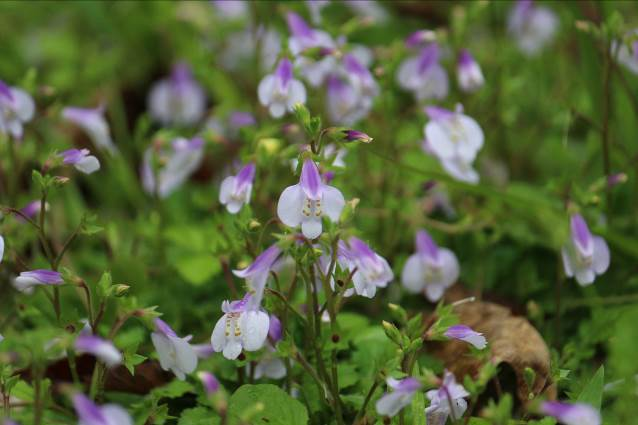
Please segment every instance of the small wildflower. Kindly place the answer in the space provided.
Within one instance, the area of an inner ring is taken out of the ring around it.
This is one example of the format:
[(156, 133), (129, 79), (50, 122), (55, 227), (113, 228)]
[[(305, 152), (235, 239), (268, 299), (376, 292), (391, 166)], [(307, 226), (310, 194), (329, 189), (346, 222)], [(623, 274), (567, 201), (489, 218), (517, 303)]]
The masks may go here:
[(487, 346), (487, 342), (485, 338), (482, 333), (477, 332), (473, 330), (469, 327), (464, 325), (455, 325), (450, 327), (444, 332), (444, 336), (445, 336), (451, 339), (455, 339), (459, 340), (464, 341), (472, 345), (478, 349), (483, 349)]
[(393, 417), (402, 409), (411, 403), (412, 399), (417, 391), (421, 388), (421, 384), (417, 379), (410, 377), (399, 380), (392, 378), (388, 378), (386, 382), (389, 388), (391, 388), (395, 391), (384, 394), (377, 402), (376, 407), (377, 413), (384, 416)]
[(568, 277), (574, 277), (581, 286), (591, 285), (594, 282), (596, 275), (601, 275), (608, 269), (610, 262), (610, 253), (606, 241), (601, 237), (592, 235), (583, 217), (579, 214), (574, 214), (570, 219), (571, 238), (561, 250), (565, 272)]
[(95, 156), (91, 155), (89, 149), (69, 149), (60, 153), (59, 156), (63, 158), (63, 163), (73, 165), (78, 170), (86, 174), (90, 174), (100, 169), (100, 165), (99, 161)]
[(171, 327), (159, 318), (154, 318), (155, 330), (151, 335), (152, 342), (157, 351), (162, 369), (172, 371), (179, 380), (184, 380), (186, 375), (194, 371), (197, 367), (198, 359), (195, 350), (189, 343), (191, 336), (182, 338), (177, 335)]

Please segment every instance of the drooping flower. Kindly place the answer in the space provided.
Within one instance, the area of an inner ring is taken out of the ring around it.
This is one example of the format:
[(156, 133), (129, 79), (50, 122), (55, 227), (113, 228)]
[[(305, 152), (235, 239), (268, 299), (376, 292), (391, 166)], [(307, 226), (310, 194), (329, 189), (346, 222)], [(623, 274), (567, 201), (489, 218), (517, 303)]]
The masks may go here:
[(552, 416), (565, 425), (600, 425), (602, 422), (600, 413), (590, 405), (582, 403), (575, 403), (571, 404), (554, 401), (547, 401), (541, 404), (541, 412), (546, 415)]
[(393, 417), (402, 409), (411, 403), (415, 393), (421, 388), (421, 384), (417, 379), (410, 377), (399, 380), (390, 377), (386, 380), (387, 386), (395, 391), (384, 394), (377, 402), (376, 407), (377, 413), (384, 416)]
[(455, 112), (434, 106), (425, 107), (425, 111), (431, 120), (425, 126), (424, 130), (426, 138), (426, 151), (434, 155), (440, 162), (446, 172), (456, 179), (470, 183), (476, 183), (479, 179), (478, 173), (472, 168), (472, 164), (484, 142), (484, 135), (482, 129), (474, 119), (462, 113), (462, 106), (458, 105)]
[(350, 142), (354, 142), (371, 143), (374, 139), (365, 133), (355, 130), (344, 130), (343, 134), (346, 141)]
[(79, 425), (133, 425), (133, 420), (126, 410), (119, 406), (114, 404), (108, 404), (101, 406), (97, 405), (87, 397), (81, 393), (77, 393), (72, 397), (74, 407), (79, 419)]
[(430, 301), (435, 302), (442, 298), (444, 291), (454, 284), (458, 278), (459, 274), (459, 266), (458, 261), (454, 253), (450, 250), (446, 248), (440, 248), (436, 244), (425, 230), (419, 230), (416, 235), (416, 248), (417, 252), (409, 257), (404, 266), (402, 273), (402, 284), (410, 293), (423, 293)]
[(554, 38), (558, 25), (558, 19), (554, 13), (549, 9), (545, 7), (538, 7), (534, 5), (533, 0), (518, 0), (516, 4), (512, 9), (508, 18), (508, 30), (514, 37), (520, 50), (525, 54), (529, 56), (536, 55), (549, 42)]
[(457, 73), (458, 83), (461, 89), (466, 92), (474, 92), (484, 85), (484, 78), (480, 67), (477, 61), (473, 57), (468, 50), (464, 49), (460, 53), (457, 68)]
[(483, 349), (487, 346), (487, 342), (485, 338), (482, 333), (477, 332), (473, 330), (469, 327), (464, 325), (454, 325), (449, 327), (444, 333), (444, 337), (445, 336), (451, 339), (455, 339), (459, 340), (464, 341), (472, 345), (478, 349)]
[(98, 149), (102, 149), (112, 154), (118, 151), (111, 138), (109, 126), (104, 115), (105, 109), (103, 105), (96, 108), (89, 108), (67, 107), (62, 110), (62, 115), (64, 119), (78, 126), (85, 131)]
[(303, 235), (309, 239), (314, 239), (320, 236), (322, 232), (322, 217), (328, 217), (332, 222), (337, 222), (345, 205), (345, 199), (339, 190), (322, 182), (317, 166), (311, 159), (306, 159), (303, 164), (299, 183), (288, 187), (282, 192), (277, 205), (277, 215), (284, 224), (291, 227), (301, 226)]
[(178, 336), (170, 326), (157, 317), (154, 321), (156, 331), (151, 334), (151, 338), (154, 346), (157, 351), (162, 369), (168, 371), (172, 371), (178, 379), (184, 380), (186, 375), (191, 373), (197, 368), (198, 359), (195, 351), (189, 342), (192, 336), (182, 338)]
[(86, 174), (90, 174), (100, 169), (100, 165), (99, 160), (95, 156), (91, 155), (89, 149), (70, 149), (59, 153), (59, 156), (63, 158), (63, 163), (73, 165), (78, 170)]
[[(394, 274), (387, 261), (382, 257), (376, 253), (363, 241), (353, 236), (348, 241), (347, 245), (341, 241), (339, 247), (339, 261), (344, 267), (349, 269), (351, 273), (354, 272), (352, 279), (355, 293), (368, 298), (372, 298), (376, 295), (377, 288), (385, 288), (394, 278)], [(349, 296), (346, 292), (344, 295)]]
[(201, 371), (196, 374), (201, 381), (203, 385), (206, 392), (209, 396), (214, 394), (220, 389), (220, 384), (216, 377), (212, 373), (204, 371)]
[(179, 63), (174, 66), (170, 77), (159, 81), (152, 88), (149, 95), (148, 102), (150, 113), (153, 118), (164, 125), (169, 125), (188, 126), (197, 123), (202, 117), (205, 111), (206, 103), (206, 96), (204, 90), (194, 78), (188, 65), (184, 63)]
[(442, 385), (439, 389), (427, 391), (426, 395), (430, 401), (430, 405), (425, 409), (427, 425), (444, 425), (449, 417), (454, 421), (460, 419), (467, 408), (467, 402), (463, 399), (470, 395), (462, 385), (456, 383), (454, 375), (445, 369)]
[(408, 91), (412, 92), (418, 101), (430, 99), (442, 99), (447, 96), (449, 88), (449, 83), (447, 74), (443, 67), (439, 64), (439, 48), (436, 43), (432, 43), (422, 49), (419, 55), (407, 59), (400, 65), (396, 76), (398, 85)]
[(292, 112), (295, 104), (300, 103), (304, 104), (306, 101), (306, 89), (300, 81), (293, 78), (293, 70), (292, 63), (286, 58), (280, 59), (280, 61), (274, 73), (264, 77), (259, 84), (258, 89), (258, 95), (260, 103), (264, 106), (268, 107), (270, 115), (275, 118), (279, 118), (283, 116), (286, 111)]
[(591, 285), (594, 282), (596, 275), (601, 275), (606, 271), (610, 263), (610, 253), (606, 241), (601, 237), (592, 235), (583, 217), (579, 214), (573, 214), (570, 220), (571, 237), (561, 250), (564, 268), (567, 277), (574, 277), (581, 286)]
[(254, 378), (259, 379), (262, 377), (266, 377), (272, 379), (282, 379), (286, 374), (286, 368), (282, 359), (275, 356), (276, 351), (275, 346), (282, 338), (282, 325), (278, 318), (274, 315), (270, 315), (270, 320), (268, 334), (269, 339), (265, 344), (266, 351), (261, 359), (255, 364)]
[(31, 120), (35, 112), (35, 105), (31, 96), (24, 91), (18, 88), (9, 86), (0, 80), (0, 133), (11, 135), (14, 139), (21, 140), (23, 133), (23, 124)]
[(60, 273), (55, 271), (43, 269), (37, 269), (37, 270), (21, 272), (19, 276), (15, 278), (13, 283), (15, 288), (19, 291), (29, 294), (33, 292), (35, 286), (44, 285), (59, 285), (63, 283), (63, 280)]
[(103, 362), (109, 367), (113, 367), (122, 363), (123, 357), (121, 353), (114, 345), (111, 341), (99, 337), (83, 331), (76, 339), (74, 345), (75, 350), (80, 354), (83, 353), (89, 353), (96, 357)]
[(372, 104), (371, 102), (366, 103), (362, 102), (362, 98), (353, 85), (346, 80), (336, 75), (330, 75), (327, 80), (327, 105), (328, 113), (332, 122), (343, 125), (352, 125), (364, 118), (368, 114)]
[(242, 167), (236, 176), (229, 176), (224, 179), (221, 184), (219, 197), (220, 202), (224, 205), (231, 214), (237, 214), (244, 204), (249, 204), (251, 195), (253, 182), (255, 174), (255, 163), (249, 163)]
[[(162, 149), (158, 151), (152, 146), (147, 149), (144, 155), (141, 170), (142, 184), (145, 191), (149, 194), (158, 194), (160, 198), (165, 198), (181, 185), (199, 168), (204, 156), (204, 140), (198, 137), (195, 137), (190, 140), (183, 138), (178, 138), (173, 141), (169, 149)], [(157, 173), (158, 181), (156, 183), (156, 174), (153, 169), (153, 155), (158, 154), (159, 161), (162, 165)]]
[(268, 334), (269, 326), (269, 316), (265, 312), (249, 309), (251, 294), (247, 293), (243, 299), (231, 302), (225, 300), (222, 304), (222, 310), (225, 314), (218, 321), (215, 326), (211, 336), (211, 343), (216, 352), (222, 352), (225, 358), (232, 360), (236, 359), (242, 350), (251, 351), (256, 351), (260, 349), (264, 346)]
[(233, 270), (233, 274), (238, 277), (246, 279), (247, 285), (251, 296), (248, 301), (248, 309), (255, 310), (260, 307), (266, 283), (271, 271), (281, 252), (280, 248), (276, 245), (272, 245), (257, 256), (252, 264), (246, 268), (241, 270)]

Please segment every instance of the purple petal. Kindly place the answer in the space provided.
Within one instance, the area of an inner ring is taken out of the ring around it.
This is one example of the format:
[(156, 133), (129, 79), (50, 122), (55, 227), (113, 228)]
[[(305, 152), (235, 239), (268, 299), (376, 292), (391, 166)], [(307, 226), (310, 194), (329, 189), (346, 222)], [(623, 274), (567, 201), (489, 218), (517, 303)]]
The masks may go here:
[(358, 61), (354, 55), (350, 54), (346, 54), (343, 58), (344, 66), (348, 72), (363, 78), (370, 78), (371, 76), (369, 70), (365, 67)]
[(192, 345), (192, 347), (196, 354), (198, 358), (203, 359), (209, 358), (215, 352), (211, 344), (209, 343), (205, 343), (203, 344), (196, 344)]
[[(20, 210), (24, 215), (30, 218), (32, 218), (37, 214), (39, 213), (41, 206), (41, 201), (37, 200), (34, 200), (28, 204)], [(18, 218), (22, 220), (21, 216)]]
[(439, 49), (437, 43), (432, 43), (427, 46), (421, 50), (418, 63), (418, 73), (422, 74), (426, 73), (432, 66), (438, 63), (439, 57)]
[(220, 387), (220, 384), (216, 377), (210, 372), (201, 371), (197, 374), (201, 381), (208, 395), (212, 395), (218, 391)]
[(271, 340), (275, 343), (282, 339), (282, 325), (279, 319), (274, 315), (270, 315), (270, 321), (268, 334)]
[(424, 108), (425, 112), (431, 120), (436, 121), (442, 121), (450, 119), (455, 116), (455, 112), (449, 110), (441, 107), (435, 106), (428, 106)]
[(14, 97), (11, 91), (11, 88), (1, 80), (0, 81), (0, 95), (1, 95), (7, 98), (10, 102), (14, 102)]
[(300, 180), (300, 184), (302, 189), (308, 198), (314, 200), (320, 200), (322, 195), (322, 183), (318, 168), (314, 161), (310, 159), (306, 159), (303, 164)]
[(436, 244), (425, 230), (419, 230), (416, 235), (416, 245), (418, 253), (426, 258), (436, 262), (438, 259), (439, 250)]
[(234, 128), (239, 128), (254, 125), (256, 124), (256, 121), (252, 114), (247, 112), (235, 111), (230, 114), (229, 122), (230, 126)]
[(78, 393), (73, 396), (73, 405), (80, 420), (83, 424), (90, 425), (100, 425), (109, 423), (99, 407), (83, 394)]
[(579, 214), (573, 214), (570, 221), (571, 227), (572, 239), (575, 244), (585, 253), (589, 253), (590, 255), (593, 248), (593, 239), (588, 227), (583, 217)]
[(373, 259), (376, 263), (376, 253), (364, 242), (360, 239), (354, 236), (349, 239), (350, 252), (355, 258), (366, 259)]
[(292, 79), (293, 75), (293, 71), (292, 64), (289, 59), (283, 57), (280, 61), (275, 73), (276, 78), (279, 80), (280, 87), (285, 90)]
[(354, 141), (360, 141), (366, 143), (368, 143), (374, 139), (369, 136), (369, 135), (360, 131), (354, 130), (345, 130), (343, 131), (346, 140), (351, 142)]
[(322, 179), (325, 184), (329, 184), (333, 179), (335, 177), (335, 173), (332, 171), (327, 171), (322, 174)]
[(585, 424), (590, 425), (601, 425), (601, 420), (600, 413), (591, 406), (583, 403), (577, 403), (571, 404), (554, 401), (547, 401), (542, 404), (540, 409), (542, 413), (554, 417), (566, 425), (581, 425)]
[(231, 302), (225, 301), (222, 306), (222, 310), (226, 313), (241, 312), (245, 311), (252, 297), (251, 293), (246, 293), (241, 300), (236, 300)]
[(242, 278), (246, 278), (251, 276), (257, 273), (261, 273), (268, 272), (280, 254), (281, 252), (280, 248), (276, 245), (272, 245), (260, 254), (254, 261), (250, 266), (242, 270), (234, 270), (233, 273), (237, 276)]
[(302, 18), (297, 14), (293, 12), (289, 12), (286, 16), (286, 20), (290, 31), (295, 37), (304, 38), (314, 38), (314, 31), (308, 25), (303, 18)]
[(20, 273), (21, 277), (31, 278), (36, 280), (44, 284), (62, 284), (63, 280), (60, 273), (55, 271), (43, 269), (39, 269)]
[(467, 49), (462, 49), (460, 53), (458, 63), (461, 68), (465, 68), (470, 67), (475, 63), (475, 60)]
[(79, 162), (87, 156), (90, 152), (86, 149), (70, 149), (64, 151), (58, 154), (62, 157), (65, 164), (75, 164)]
[(255, 168), (256, 170), (255, 164), (251, 162), (242, 167), (236, 177), (236, 188), (237, 192), (241, 192), (247, 185), (252, 184), (255, 174)]
[(167, 323), (162, 320), (158, 318), (155, 318), (154, 321), (155, 327), (158, 332), (168, 337), (177, 337), (177, 335), (174, 331)]
[(415, 378), (411, 377), (407, 377), (399, 381), (398, 385), (394, 387), (395, 390), (407, 393), (412, 393), (416, 391), (421, 388), (421, 383)]

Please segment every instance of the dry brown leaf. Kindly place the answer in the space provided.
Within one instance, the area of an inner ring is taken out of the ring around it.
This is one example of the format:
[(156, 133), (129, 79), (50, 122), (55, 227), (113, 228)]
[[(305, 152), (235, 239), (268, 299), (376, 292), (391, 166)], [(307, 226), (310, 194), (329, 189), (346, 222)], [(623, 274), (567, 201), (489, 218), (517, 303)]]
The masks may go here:
[[(484, 334), (488, 342), (494, 362), (498, 364), (505, 363), (511, 366), (516, 375), (518, 398), (524, 403), (528, 400), (528, 396), (531, 391), (535, 396), (544, 392), (549, 399), (555, 398), (555, 388), (551, 385), (550, 370), (550, 355), (547, 345), (541, 336), (536, 330), (525, 318), (514, 316), (508, 308), (491, 302), (477, 301), (455, 306), (455, 313), (460, 317), (460, 323)], [(434, 348), (434, 354), (442, 360), (447, 368), (459, 379), (466, 375), (476, 376), (482, 363), (474, 357), (468, 355), (468, 343), (455, 340), (438, 344)], [(524, 378), (524, 370), (528, 367), (536, 372), (536, 378), (532, 388), (528, 388)]]

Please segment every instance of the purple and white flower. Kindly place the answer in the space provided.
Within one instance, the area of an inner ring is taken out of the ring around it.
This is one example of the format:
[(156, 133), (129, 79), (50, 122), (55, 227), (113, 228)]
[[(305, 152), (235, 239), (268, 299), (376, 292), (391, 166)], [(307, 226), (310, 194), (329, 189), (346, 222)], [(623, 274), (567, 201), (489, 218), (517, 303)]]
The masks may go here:
[(220, 384), (216, 377), (211, 372), (201, 371), (196, 374), (201, 381), (203, 385), (206, 392), (209, 396), (215, 394), (220, 388)]
[[(376, 295), (377, 288), (385, 288), (394, 278), (394, 274), (387, 261), (382, 257), (376, 253), (363, 241), (353, 236), (349, 239), (347, 245), (340, 240), (339, 249), (339, 262), (345, 268), (349, 269), (351, 273), (354, 272), (352, 279), (355, 293), (368, 298), (372, 298)], [(344, 296), (350, 296), (347, 290)]]
[(194, 124), (200, 120), (205, 112), (206, 102), (206, 96), (204, 90), (194, 78), (188, 65), (184, 63), (179, 63), (174, 66), (170, 77), (159, 81), (151, 89), (148, 100), (148, 104), (151, 116), (164, 125), (169, 125), (188, 126)]
[(301, 226), (303, 235), (309, 239), (314, 239), (320, 236), (322, 232), (322, 217), (328, 217), (332, 222), (337, 222), (345, 205), (345, 199), (339, 190), (322, 182), (317, 166), (311, 159), (306, 159), (303, 164), (299, 183), (288, 187), (282, 192), (277, 205), (277, 215), (284, 224), (291, 227)]
[(460, 419), (467, 408), (467, 403), (465, 399), (469, 394), (462, 385), (456, 383), (454, 375), (450, 372), (445, 370), (442, 384), (439, 389), (427, 391), (426, 395), (430, 401), (430, 405), (425, 410), (427, 425), (444, 425), (449, 417), (454, 421)]
[(328, 113), (332, 122), (343, 125), (352, 125), (362, 119), (369, 113), (372, 103), (363, 103), (360, 95), (352, 84), (342, 77), (335, 75), (330, 75), (327, 80), (327, 105)]
[(638, 34), (638, 30), (635, 30), (628, 34), (634, 38), (628, 46), (626, 42), (620, 41), (613, 41), (611, 47), (612, 55), (615, 51), (617, 55), (617, 61), (627, 67), (633, 74), (638, 74), (638, 40), (634, 40)]
[(429, 99), (443, 99), (448, 95), (449, 87), (449, 80), (446, 72), (439, 62), (439, 48), (436, 43), (432, 43), (422, 49), (419, 55), (405, 60), (399, 67), (396, 77), (398, 85), (408, 91), (412, 91), (418, 102)]
[(457, 258), (453, 252), (446, 248), (440, 248), (436, 244), (425, 230), (419, 230), (416, 235), (416, 248), (417, 252), (409, 257), (404, 266), (402, 273), (402, 284), (410, 293), (423, 293), (430, 301), (435, 302), (441, 299), (446, 289), (453, 285), (459, 277), (459, 264)]
[(538, 7), (534, 5), (533, 0), (518, 0), (516, 4), (512, 9), (508, 18), (508, 30), (514, 37), (520, 50), (525, 54), (529, 56), (536, 55), (549, 42), (554, 38), (558, 25), (558, 19), (553, 11), (545, 7)]
[(19, 276), (15, 278), (13, 285), (18, 291), (31, 294), (36, 286), (45, 285), (60, 285), (64, 282), (60, 273), (52, 270), (38, 269), (37, 270), (21, 272)]
[(457, 67), (457, 73), (458, 83), (461, 89), (466, 92), (474, 92), (483, 86), (485, 81), (479, 64), (473, 57), (468, 50), (464, 49), (460, 52)]
[(250, 351), (256, 351), (262, 348), (266, 341), (268, 334), (270, 320), (268, 314), (262, 311), (250, 309), (250, 302), (251, 294), (249, 293), (241, 300), (230, 302), (225, 300), (222, 304), (222, 310), (225, 314), (218, 321), (215, 326), (211, 336), (211, 343), (216, 352), (222, 352), (224, 357), (230, 360), (236, 359), (243, 350)]
[(386, 381), (388, 387), (393, 389), (394, 391), (385, 394), (377, 401), (376, 406), (377, 413), (380, 415), (391, 417), (395, 416), (399, 411), (410, 404), (415, 394), (421, 387), (421, 383), (415, 378), (409, 377), (399, 380), (390, 377)]
[(86, 174), (90, 174), (100, 169), (100, 162), (95, 156), (91, 155), (89, 149), (70, 149), (59, 153), (59, 156), (63, 158), (63, 163), (73, 165), (78, 170)]
[(255, 163), (249, 163), (242, 167), (236, 176), (229, 176), (224, 179), (221, 184), (219, 196), (220, 202), (224, 205), (231, 214), (237, 214), (244, 204), (248, 204), (250, 200), (255, 172)]
[[(149, 194), (158, 194), (160, 198), (165, 198), (181, 185), (199, 168), (204, 156), (204, 140), (198, 137), (195, 137), (190, 140), (183, 138), (178, 138), (173, 141), (169, 149), (161, 149), (158, 153), (153, 146), (149, 147), (144, 154), (141, 170), (142, 184), (145, 191)], [(157, 173), (157, 177), (158, 182), (156, 182), (156, 174), (153, 169), (153, 155), (158, 154), (159, 163), (163, 164)]]
[(252, 310), (256, 310), (260, 307), (266, 283), (272, 269), (281, 253), (280, 247), (272, 245), (261, 253), (254, 261), (251, 265), (244, 269), (240, 270), (233, 270), (233, 274), (238, 277), (245, 279), (251, 296), (248, 301), (248, 308)]
[(156, 331), (151, 334), (151, 338), (154, 346), (157, 351), (162, 369), (168, 371), (172, 371), (178, 379), (184, 380), (186, 375), (191, 373), (197, 368), (198, 359), (195, 351), (190, 344), (191, 336), (182, 338), (178, 336), (170, 326), (157, 317), (154, 321)]
[(564, 268), (567, 277), (574, 277), (581, 286), (589, 285), (593, 283), (597, 275), (601, 275), (608, 269), (610, 262), (610, 252), (606, 242), (602, 237), (592, 235), (583, 217), (579, 214), (573, 214), (570, 220), (571, 237), (561, 250)]
[(78, 393), (73, 396), (73, 404), (79, 420), (78, 425), (133, 425), (133, 420), (126, 410), (119, 406), (114, 404), (108, 404), (101, 406), (97, 405), (87, 397), (82, 394)]
[(473, 330), (469, 327), (464, 325), (454, 325), (449, 327), (444, 333), (444, 337), (445, 336), (451, 339), (455, 339), (463, 341), (473, 345), (475, 348), (483, 350), (487, 345), (486, 338), (482, 334)]
[(264, 77), (259, 84), (258, 89), (258, 95), (260, 103), (269, 109), (270, 115), (275, 118), (281, 118), (287, 111), (292, 113), (294, 105), (298, 103), (306, 104), (306, 89), (300, 81), (293, 78), (293, 69), (292, 64), (289, 59), (283, 57), (280, 61), (274, 73)]
[(87, 353), (91, 354), (103, 362), (109, 367), (113, 367), (122, 363), (123, 357), (121, 353), (111, 341), (99, 337), (83, 331), (75, 340), (74, 347), (78, 354)]
[(476, 183), (479, 179), (478, 173), (472, 168), (472, 164), (484, 142), (484, 135), (482, 129), (474, 119), (464, 114), (461, 105), (457, 105), (457, 111), (451, 111), (435, 106), (426, 107), (425, 110), (430, 119), (424, 128), (426, 143), (424, 148), (438, 159), (446, 172), (456, 179), (470, 183)]
[(23, 135), (23, 124), (31, 120), (35, 112), (35, 104), (31, 96), (24, 91), (18, 88), (9, 86), (0, 80), (0, 133), (10, 135), (17, 140), (21, 140)]
[(542, 413), (553, 417), (565, 425), (600, 425), (602, 422), (600, 413), (590, 405), (582, 403), (575, 403), (571, 404), (554, 401), (547, 401), (542, 404), (540, 409)]
[(110, 133), (110, 129), (108, 124), (104, 115), (105, 109), (103, 105), (96, 108), (89, 108), (67, 107), (62, 110), (62, 115), (64, 119), (78, 126), (85, 131), (98, 149), (102, 149), (112, 154), (117, 153), (117, 148), (113, 142)]

